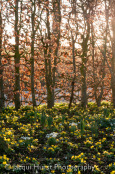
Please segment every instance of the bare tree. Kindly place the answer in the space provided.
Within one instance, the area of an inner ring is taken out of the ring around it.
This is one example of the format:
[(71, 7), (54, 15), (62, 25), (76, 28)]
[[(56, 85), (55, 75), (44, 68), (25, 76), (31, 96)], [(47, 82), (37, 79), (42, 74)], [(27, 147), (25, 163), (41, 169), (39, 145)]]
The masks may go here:
[(3, 79), (3, 72), (2, 57), (2, 36), (3, 32), (2, 21), (2, 0), (1, 0), (0, 5), (0, 109), (4, 107), (4, 94)]
[[(73, 101), (74, 95), (75, 82), (76, 78), (76, 68), (75, 53), (75, 44), (77, 37), (77, 32), (78, 28), (76, 26), (75, 29), (75, 33), (73, 34), (72, 29), (69, 24), (69, 27), (71, 30), (71, 36), (72, 48), (72, 52), (73, 66), (73, 78), (71, 84), (71, 92), (69, 104), (69, 108), (70, 108)], [(72, 11), (70, 12), (69, 19), (70, 21), (70, 16), (71, 14), (74, 15), (74, 21), (76, 25), (77, 16), (76, 9), (76, 1), (74, 0), (71, 1)], [(69, 23), (69, 21), (67, 22)]]
[(82, 78), (81, 83), (82, 83), (81, 86), (82, 84), (81, 91), (81, 105), (84, 107), (86, 107), (87, 103), (87, 86), (86, 79), (87, 65), (86, 67), (87, 62), (88, 48), (88, 44), (90, 33), (90, 28), (89, 17), (90, 11), (88, 9), (89, 7), (86, 1), (85, 3), (81, 2), (81, 6), (83, 13), (84, 23), (85, 23), (84, 27), (84, 31), (82, 35), (81, 36), (82, 41), (81, 45), (82, 49), (81, 61), (82, 59), (81, 67), (80, 69)]
[(35, 35), (35, 27), (34, 29), (35, 25), (35, 9), (36, 3), (35, 5), (35, 0), (31, 0), (32, 5), (31, 10), (31, 24), (32, 28), (31, 39), (31, 60), (30, 58), (31, 66), (31, 85), (32, 99), (33, 107), (36, 106), (35, 94), (34, 79), (34, 49)]
[(15, 57), (14, 55), (15, 61), (15, 85), (14, 94), (15, 108), (17, 111), (20, 107), (20, 71), (19, 69), (20, 65), (20, 61), (19, 46), (19, 12), (18, 14), (19, 6), (19, 0), (16, 0), (15, 3)]
[(112, 68), (112, 73), (111, 80), (112, 94), (112, 100), (114, 108), (115, 108), (115, 0), (111, 0), (110, 2), (111, 2), (112, 18), (112, 30), (113, 34), (112, 43), (112, 62), (111, 60), (112, 66), (111, 65)]
[[(53, 26), (51, 31), (50, 20), (49, 22), (50, 17), (50, 13), (49, 2), (47, 2), (46, 13), (46, 25), (47, 31), (45, 39), (45, 42), (42, 40), (44, 46), (44, 50), (45, 66), (45, 76), (47, 92), (47, 106), (48, 108), (52, 108), (54, 105), (54, 98), (55, 82), (56, 74), (55, 76), (56, 71), (57, 61), (58, 52), (60, 36), (60, 24), (61, 20), (60, 7), (60, 0), (51, 1), (53, 2)], [(53, 54), (53, 59), (52, 57)]]

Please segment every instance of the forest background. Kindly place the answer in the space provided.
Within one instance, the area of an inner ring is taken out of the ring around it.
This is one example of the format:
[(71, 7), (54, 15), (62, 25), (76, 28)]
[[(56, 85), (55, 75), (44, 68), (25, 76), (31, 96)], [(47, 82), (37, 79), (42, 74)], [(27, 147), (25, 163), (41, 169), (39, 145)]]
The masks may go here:
[(47, 103), (48, 108), (52, 108), (55, 102), (60, 101), (68, 102), (69, 109), (73, 103), (81, 102), (81, 106), (86, 107), (89, 101), (96, 101), (97, 105), (100, 106), (102, 100), (112, 101), (114, 108), (115, 106), (115, 0), (1, 0), (0, 3), (0, 109), (10, 104), (15, 106), (16, 111), (23, 105), (27, 104), (35, 106), (45, 103)]

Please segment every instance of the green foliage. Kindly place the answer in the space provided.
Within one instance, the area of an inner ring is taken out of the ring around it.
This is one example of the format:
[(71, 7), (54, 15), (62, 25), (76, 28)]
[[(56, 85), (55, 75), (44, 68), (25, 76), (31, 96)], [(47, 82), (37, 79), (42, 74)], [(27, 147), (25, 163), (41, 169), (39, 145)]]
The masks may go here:
[(65, 116), (66, 115), (62, 115), (62, 122), (64, 125)]
[(1, 137), (0, 138), (0, 155), (1, 155), (8, 152), (8, 145), (5, 140)]
[(74, 126), (71, 126), (70, 131), (74, 133), (76, 129), (76, 126), (72, 125)]
[(108, 127), (114, 129), (115, 127), (115, 119), (109, 119), (104, 118), (97, 120), (97, 121), (100, 128), (107, 128)]
[(104, 117), (109, 117), (110, 112), (108, 108), (104, 108), (103, 111)]
[(57, 144), (56, 143), (56, 139), (52, 137), (51, 136), (48, 140), (48, 144), (49, 146)]
[(50, 116), (47, 118), (49, 129), (53, 123), (53, 120), (52, 116)]
[(95, 137), (98, 137), (98, 132), (99, 134), (98, 129), (98, 124), (96, 120), (96, 119), (92, 122), (91, 126), (92, 136), (95, 135)]
[(82, 137), (84, 133), (85, 122), (84, 124), (84, 120), (85, 119), (81, 118), (80, 123), (81, 135)]
[[(46, 109), (45, 105), (37, 108), (33, 112), (32, 108), (23, 108), (18, 111), (16, 111), (12, 108), (4, 110), (1, 114), (0, 123), (0, 171), (6, 172), (6, 164), (10, 173), (18, 173), (20, 174), (24, 172), (18, 169), (14, 171), (13, 166), (16, 168), (18, 164), (23, 165), (29, 164), (31, 166), (40, 164), (41, 166), (45, 166), (58, 164), (62, 166), (67, 165), (78, 165), (87, 166), (91, 162), (93, 167), (95, 164), (95, 172), (101, 173), (101, 169), (103, 173), (111, 173), (112, 170), (114, 170), (114, 154), (115, 150), (114, 145), (114, 136), (115, 120), (114, 116), (115, 112), (112, 107), (104, 106), (97, 108), (96, 104), (91, 103), (85, 110), (78, 105), (72, 106), (71, 110), (68, 110), (68, 105), (62, 104), (58, 105), (51, 109)], [(38, 173), (54, 173), (46, 168)], [(57, 169), (55, 172), (57, 174), (62, 171)], [(66, 170), (62, 173), (67, 173), (72, 170)], [(29, 171), (31, 174), (33, 171)], [(91, 173), (88, 170), (87, 173)], [(26, 174), (28, 171), (25, 171)], [(8, 168), (12, 166), (12, 168)]]
[(28, 111), (32, 110), (32, 106), (22, 106), (20, 110), (26, 112), (24, 111)]
[(42, 127), (44, 127), (46, 123), (46, 115), (44, 111), (42, 111), (42, 113), (40, 121)]

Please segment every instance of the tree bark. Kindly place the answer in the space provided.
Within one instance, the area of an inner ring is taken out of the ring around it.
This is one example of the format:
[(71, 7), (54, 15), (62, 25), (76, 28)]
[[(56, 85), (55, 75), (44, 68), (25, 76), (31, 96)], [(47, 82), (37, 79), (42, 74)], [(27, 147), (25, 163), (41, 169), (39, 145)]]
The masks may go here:
[[(112, 96), (112, 101), (114, 109), (115, 107), (115, 0), (110, 0), (109, 2), (109, 6), (111, 10), (112, 14), (112, 21), (111, 19), (112, 29), (113, 34), (112, 41), (112, 57), (111, 64), (111, 68), (109, 68), (111, 73), (111, 82)], [(109, 67), (109, 64), (108, 65)]]
[(45, 74), (46, 83), (47, 93), (47, 106), (48, 108), (52, 108), (54, 105), (54, 96), (53, 92), (54, 94), (52, 83), (52, 78), (51, 63), (51, 42), (50, 44), (51, 37), (50, 29), (49, 14), (49, 10), (48, 8), (46, 9), (47, 15), (47, 25), (46, 23), (47, 27), (47, 35), (48, 43), (44, 44), (46, 45), (44, 50), (45, 62), (45, 71), (46, 69)]
[(85, 31), (82, 36), (83, 41), (81, 45), (82, 47), (82, 52), (83, 52), (81, 57), (82, 59), (81, 72), (82, 80), (81, 95), (81, 105), (82, 107), (86, 107), (87, 105), (87, 87), (86, 80), (87, 66), (86, 68), (87, 59), (88, 43), (89, 38), (90, 34), (90, 24), (88, 19), (90, 18), (87, 16), (91, 15), (86, 11), (88, 10), (85, 10), (83, 3), (82, 5), (82, 9), (84, 17), (84, 19), (86, 22)]
[[(44, 45), (44, 49), (45, 65), (45, 77), (46, 81), (47, 95), (47, 106), (48, 108), (52, 108), (54, 105), (54, 99), (55, 101), (54, 94), (55, 89), (56, 73), (57, 60), (59, 44), (60, 34), (60, 23), (61, 19), (60, 10), (60, 0), (54, 0), (53, 3), (53, 31), (52, 35), (54, 36), (54, 40), (52, 42), (54, 45), (56, 42), (56, 47), (51, 45), (50, 40), (51, 42), (51, 34), (49, 18), (49, 10), (48, 8), (46, 9), (47, 21), (46, 25), (47, 29), (47, 35), (48, 43), (45, 43)], [(52, 53), (54, 54), (53, 67), (52, 66), (51, 59), (52, 59), (51, 55)]]
[(87, 103), (87, 92), (86, 77), (86, 73), (87, 67), (86, 69), (87, 55), (87, 50), (88, 46), (87, 43), (88, 45), (89, 33), (85, 39), (83, 35), (82, 51), (83, 49), (82, 59), (81, 72), (82, 80), (81, 95), (81, 105), (82, 107), (86, 107)]
[(103, 72), (102, 77), (99, 83), (98, 81), (98, 84), (101, 84), (100, 88), (101, 88), (100, 92), (97, 93), (97, 89), (98, 85), (96, 84), (95, 75), (95, 70), (94, 61), (95, 57), (94, 52), (95, 48), (94, 33), (94, 27), (92, 22), (91, 26), (92, 42), (92, 53), (93, 67), (93, 71), (94, 87), (94, 94), (97, 105), (99, 107), (101, 106), (101, 102), (103, 94), (104, 89), (104, 85), (105, 71), (105, 64), (106, 60), (107, 56), (106, 58), (107, 50), (107, 43), (108, 27), (108, 10), (107, 5), (105, 0), (105, 11), (106, 27), (104, 41), (105, 42), (103, 48), (104, 46), (103, 50), (101, 50), (103, 57), (103, 61), (102, 59), (103, 63), (102, 65), (103, 67)]
[[(114, 18), (113, 16), (112, 23), (113, 36), (112, 45), (112, 74), (113, 72), (111, 79), (112, 94), (112, 100), (114, 108), (115, 108), (115, 13), (114, 13)], [(115, 11), (115, 7), (115, 4), (114, 6), (114, 10)]]
[(0, 3), (0, 8), (1, 6), (0, 11), (0, 109), (4, 108), (4, 93), (3, 78), (3, 72), (2, 57), (2, 35), (3, 31), (2, 26), (2, 0)]
[[(51, 87), (53, 87), (52, 82), (52, 78), (51, 67), (51, 63), (50, 58), (51, 60), (51, 55), (49, 54), (47, 55), (48, 46), (47, 45), (44, 51), (45, 55), (44, 54), (45, 58), (45, 71), (46, 69), (45, 76), (46, 81), (47, 95), (47, 106), (48, 108), (52, 108), (54, 105), (54, 89)], [(49, 51), (51, 51), (50, 48)]]
[(35, 0), (30, 1), (32, 2), (32, 6), (31, 17), (32, 30), (31, 39), (31, 61), (30, 59), (31, 63), (31, 86), (32, 100), (33, 107), (36, 106), (35, 94), (34, 79), (34, 48), (35, 36), (35, 32), (34, 28), (35, 24)]
[(19, 36), (18, 21), (19, 23), (18, 16), (19, 0), (16, 0), (15, 3), (15, 57), (14, 55), (15, 61), (15, 85), (14, 94), (15, 108), (16, 110), (20, 109), (20, 71), (19, 69), (20, 65), (20, 61), (19, 46)]
[(55, 38), (55, 42), (57, 46), (56, 47), (54, 51), (54, 60), (53, 75), (53, 89), (55, 88), (56, 74), (57, 59), (58, 55), (59, 44), (60, 38), (60, 30), (61, 16), (60, 4), (60, 0), (54, 0), (53, 3), (53, 14), (54, 12), (53, 19), (53, 34)]
[(69, 105), (69, 109), (71, 108), (72, 100), (73, 102), (74, 92), (74, 87), (76, 74), (76, 70), (75, 57), (75, 52), (74, 54), (75, 46), (75, 42), (72, 34), (72, 49), (73, 63), (73, 71), (74, 75), (71, 85), (72, 86), (70, 100)]

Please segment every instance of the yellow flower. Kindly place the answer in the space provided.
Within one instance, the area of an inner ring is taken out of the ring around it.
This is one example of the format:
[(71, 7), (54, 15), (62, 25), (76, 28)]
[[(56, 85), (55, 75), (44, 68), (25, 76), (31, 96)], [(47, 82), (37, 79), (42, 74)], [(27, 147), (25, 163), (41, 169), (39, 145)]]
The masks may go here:
[(8, 165), (7, 168), (8, 169), (10, 170), (12, 167), (11, 165)]
[(6, 165), (8, 163), (5, 161), (3, 161), (3, 165)]
[(93, 146), (92, 144), (91, 149), (95, 147)]
[(45, 165), (45, 168), (48, 169), (48, 167), (49, 166)]
[(7, 134), (10, 135), (13, 133), (10, 131), (8, 131)]
[(78, 174), (81, 174), (80, 170), (79, 172), (78, 170)]
[(72, 170), (73, 169), (69, 168), (68, 167), (67, 172), (72, 172)]
[(7, 159), (6, 155), (3, 155), (3, 158), (6, 159)]
[(72, 165), (68, 165), (69, 169), (71, 166)]
[(115, 174), (115, 170), (110, 173), (111, 174)]
[(34, 149), (34, 147), (35, 146), (31, 145), (31, 148)]
[(97, 165), (94, 165), (94, 167), (96, 171), (100, 171), (100, 170)]
[(112, 163), (108, 165), (110, 166), (108, 167), (112, 167)]
[(81, 155), (84, 155), (84, 153), (81, 153)]

